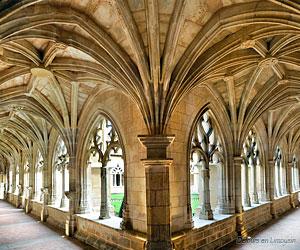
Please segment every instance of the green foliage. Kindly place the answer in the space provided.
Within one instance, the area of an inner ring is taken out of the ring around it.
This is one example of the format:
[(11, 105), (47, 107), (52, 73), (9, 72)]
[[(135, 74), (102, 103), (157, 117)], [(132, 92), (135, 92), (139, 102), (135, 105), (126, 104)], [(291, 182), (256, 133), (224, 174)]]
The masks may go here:
[(122, 202), (124, 198), (124, 194), (120, 193), (116, 193), (118, 194), (111, 194), (111, 205), (114, 206), (115, 211), (115, 215), (118, 216), (119, 216), (120, 210), (122, 203)]
[(199, 199), (199, 194), (191, 194), (191, 204), (193, 217), (195, 215), (196, 209), (196, 208), (200, 206)]

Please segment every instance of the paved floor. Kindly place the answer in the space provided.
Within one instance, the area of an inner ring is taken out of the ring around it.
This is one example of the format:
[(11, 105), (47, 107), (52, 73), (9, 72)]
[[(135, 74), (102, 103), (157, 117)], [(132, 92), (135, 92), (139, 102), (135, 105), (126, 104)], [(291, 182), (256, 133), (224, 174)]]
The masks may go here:
[(64, 236), (63, 232), (58, 231), (50, 227), (46, 224), (40, 222), (36, 220), (30, 216), (25, 214), (22, 209), (17, 209), (8, 203), (0, 200), (0, 250), (16, 249), (23, 250), (37, 250), (41, 249), (46, 250), (50, 249), (55, 250), (65, 250), (74, 249), (78, 250), (82, 249), (89, 250), (93, 250), (95, 249), (75, 239)]
[(273, 250), (287, 249), (296, 250), (300, 250), (300, 208), (295, 208), (286, 213), (278, 219), (274, 220), (267, 224), (261, 227), (255, 231), (250, 235), (251, 238), (247, 240), (249, 242), (242, 241), (239, 239), (235, 242), (221, 249), (251, 250), (266, 250), (264, 249)]

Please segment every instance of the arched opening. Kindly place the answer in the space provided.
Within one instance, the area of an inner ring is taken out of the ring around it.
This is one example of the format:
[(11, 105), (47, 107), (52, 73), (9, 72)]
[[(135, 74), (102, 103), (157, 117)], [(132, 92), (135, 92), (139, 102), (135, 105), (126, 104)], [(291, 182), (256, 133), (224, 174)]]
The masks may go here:
[(66, 191), (69, 191), (69, 156), (63, 140), (59, 137), (57, 142), (56, 147), (53, 163), (52, 174), (52, 186), (53, 190), (52, 195), (52, 204), (60, 207), (61, 208), (67, 208), (69, 207), (69, 203), (68, 199), (65, 194)]
[(89, 144), (87, 154), (87, 166), (90, 170), (91, 181), (90, 179), (92, 194), (91, 198), (92, 204), (92, 212), (100, 213), (99, 219), (104, 219), (109, 218), (112, 216), (122, 217), (122, 209), (124, 197), (124, 167), (123, 152), (117, 131), (110, 120), (103, 116), (101, 116), (97, 125), (93, 131), (89, 140)]
[(213, 219), (213, 213), (219, 210), (222, 206), (222, 184), (224, 167), (223, 166), (223, 151), (220, 139), (216, 131), (209, 112), (209, 110), (199, 117), (192, 133), (190, 151), (190, 187), (191, 199), (192, 215), (199, 217), (202, 219)]
[(262, 190), (260, 186), (263, 183), (260, 183), (261, 177), (261, 163), (258, 145), (255, 134), (251, 129), (248, 135), (245, 140), (243, 144), (242, 158), (243, 160), (241, 168), (242, 174), (242, 202), (243, 206), (247, 207), (251, 207), (251, 204), (258, 204), (259, 202), (258, 190)]

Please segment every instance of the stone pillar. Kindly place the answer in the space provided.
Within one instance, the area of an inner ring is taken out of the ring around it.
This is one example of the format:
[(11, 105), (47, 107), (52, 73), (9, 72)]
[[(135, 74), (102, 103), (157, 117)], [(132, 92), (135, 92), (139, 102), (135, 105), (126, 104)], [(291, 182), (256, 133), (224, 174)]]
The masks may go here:
[(21, 185), (17, 185), (18, 192), (17, 199), (16, 208), (18, 208), (22, 206), (22, 202), (23, 190), (23, 186)]
[(76, 191), (76, 155), (76, 145), (73, 145), (73, 150), (70, 152), (73, 154), (69, 154), (69, 191), (64, 193), (65, 194), (69, 200), (69, 211), (66, 222), (65, 227), (65, 231), (67, 236), (73, 236), (76, 229), (76, 221), (75, 214), (77, 205), (78, 198), (78, 194)]
[(91, 172), (91, 162), (88, 162), (87, 165), (81, 168), (81, 176), (82, 174), (81, 181), (82, 185), (81, 186), (80, 206), (78, 212), (82, 214), (91, 212), (91, 200), (92, 186), (91, 179), (92, 181)]
[(200, 212), (200, 219), (204, 219), (208, 220), (213, 219), (213, 215), (210, 202), (210, 198), (209, 181), (210, 177), (209, 172), (209, 168), (208, 164), (210, 164), (204, 160), (203, 162), (202, 160), (201, 178), (202, 182), (202, 200)]
[(243, 174), (244, 176), (243, 189), (243, 198), (244, 206), (249, 207), (251, 207), (251, 204), (249, 192), (249, 182), (248, 169), (248, 165), (246, 164), (242, 164), (244, 172), (243, 170)]
[(282, 196), (281, 183), (281, 173), (280, 168), (281, 168), (280, 166), (281, 164), (277, 162), (276, 166), (277, 170), (277, 194), (278, 198), (280, 196)]
[(62, 174), (62, 195), (60, 205), (61, 208), (63, 208), (67, 207), (67, 202), (68, 200), (66, 199), (65, 192), (65, 169), (66, 167), (64, 162), (60, 163), (62, 164), (61, 168)]
[(241, 174), (242, 157), (238, 156), (235, 156), (233, 160), (234, 174), (235, 175), (231, 177), (233, 178), (234, 176), (235, 190), (235, 212), (237, 213), (241, 213), (243, 212), (242, 199), (241, 179)]
[(236, 228), (238, 235), (245, 237), (247, 236), (247, 231), (245, 230), (243, 218), (243, 214), (242, 197), (242, 183), (241, 179), (242, 175), (241, 167), (243, 163), (243, 159), (239, 156), (235, 156), (233, 161), (234, 167), (234, 178), (235, 186), (235, 209), (237, 214), (238, 214), (236, 218)]
[(110, 218), (110, 214), (109, 213), (110, 209), (109, 194), (108, 186), (109, 182), (108, 178), (109, 178), (108, 170), (108, 166), (102, 166), (101, 169), (101, 199), (100, 210), (100, 214), (99, 219), (105, 219)]
[(23, 201), (24, 191), (24, 166), (23, 162), (20, 166), (19, 171), (19, 178), (18, 195), (18, 207), (24, 208), (23, 203), (24, 205)]
[(56, 205), (57, 194), (56, 191), (56, 181), (57, 183), (56, 176), (56, 165), (54, 164), (53, 163), (51, 171), (52, 175), (52, 180), (50, 194), (50, 199), (49, 204), (54, 205)]
[(293, 166), (293, 162), (289, 162), (287, 167), (286, 182), (286, 192), (287, 194), (291, 194), (293, 190), (292, 183), (293, 185), (292, 181), (293, 175), (292, 177), (292, 172), (294, 168)]
[(269, 172), (268, 181), (266, 186), (267, 192), (267, 200), (270, 201), (274, 200), (274, 195), (276, 194), (275, 181), (275, 162), (274, 160), (269, 160), (268, 163), (268, 174)]
[(148, 250), (157, 249), (155, 250), (161, 249), (172, 250), (171, 233), (170, 197), (169, 168), (172, 162), (172, 159), (167, 158), (167, 148), (173, 141), (175, 137), (174, 135), (138, 135), (140, 142), (147, 148), (147, 159), (143, 159), (142, 162), (145, 167), (146, 179), (146, 195), (147, 217), (147, 243), (146, 247)]
[(298, 162), (296, 162), (296, 167), (295, 165), (296, 173), (296, 190), (299, 190), (300, 186), (299, 185), (299, 171)]
[(48, 188), (42, 188), (41, 190), (42, 194), (43, 206), (42, 205), (41, 217), (41, 221), (44, 222), (45, 222), (48, 216), (47, 207), (48, 202), (49, 192)]
[(31, 205), (33, 197), (33, 189), (34, 188), (30, 187), (25, 188), (27, 189), (27, 201), (25, 207), (25, 213), (30, 213), (32, 209), (32, 205)]
[(291, 167), (292, 175), (292, 191), (295, 192), (296, 190), (296, 167), (294, 163), (292, 169)]
[(65, 194), (69, 200), (69, 210), (65, 226), (65, 231), (67, 236), (73, 236), (75, 232), (76, 228), (75, 208), (76, 196), (76, 192), (72, 191), (67, 191), (69, 192), (65, 192)]
[(256, 165), (254, 164), (250, 166), (251, 170), (252, 183), (253, 187), (251, 195), (252, 200), (251, 198), (253, 204), (257, 204), (259, 203), (258, 198), (257, 188), (256, 169)]
[(11, 192), (12, 194), (16, 192), (16, 171), (15, 167), (17, 166), (14, 166), (12, 170), (12, 184), (11, 182), (12, 188)]

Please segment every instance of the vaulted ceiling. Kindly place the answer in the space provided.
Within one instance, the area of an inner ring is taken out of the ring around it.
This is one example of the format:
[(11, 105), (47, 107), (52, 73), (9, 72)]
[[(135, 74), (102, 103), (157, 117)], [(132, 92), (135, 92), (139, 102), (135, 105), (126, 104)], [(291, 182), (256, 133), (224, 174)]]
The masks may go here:
[(300, 57), (300, 3), (296, 0), (277, 0), (263, 1), (241, 0), (50, 0), (3, 0), (0, 5), (0, 155), (10, 158), (20, 150), (28, 150), (33, 142), (37, 143), (41, 149), (45, 147), (50, 129), (53, 128), (63, 135), (65, 130), (75, 131), (82, 113), (86, 112), (85, 107), (94, 100), (98, 93), (113, 88), (123, 92), (138, 105), (150, 133), (164, 133), (169, 118), (182, 98), (201, 83), (216, 95), (219, 102), (228, 113), (228, 118), (231, 122), (234, 138), (238, 142), (242, 142), (247, 132), (259, 119), (280, 139), (288, 135), (293, 138), (295, 146), (299, 145)]

